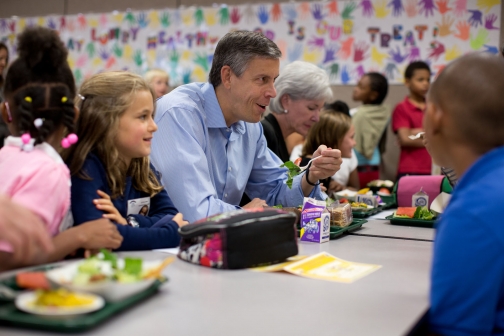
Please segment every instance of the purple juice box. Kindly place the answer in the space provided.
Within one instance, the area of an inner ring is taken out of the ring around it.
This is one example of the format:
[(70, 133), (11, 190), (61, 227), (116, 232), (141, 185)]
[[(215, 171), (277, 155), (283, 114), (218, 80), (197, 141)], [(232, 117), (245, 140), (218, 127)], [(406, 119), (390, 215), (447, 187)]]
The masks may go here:
[(326, 208), (326, 204), (325, 201), (320, 201), (309, 198), (305, 200), (301, 214), (301, 231), (300, 240), (303, 241), (322, 243), (329, 241), (330, 235), (330, 215)]

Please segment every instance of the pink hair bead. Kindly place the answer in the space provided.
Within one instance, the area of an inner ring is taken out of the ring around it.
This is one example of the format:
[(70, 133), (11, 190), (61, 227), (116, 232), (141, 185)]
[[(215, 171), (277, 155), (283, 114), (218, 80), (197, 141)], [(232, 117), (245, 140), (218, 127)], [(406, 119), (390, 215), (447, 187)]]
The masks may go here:
[(75, 144), (78, 140), (78, 136), (76, 134), (72, 133), (68, 135), (67, 138), (66, 138), (71, 145)]
[(62, 147), (66, 149), (67, 147), (68, 149), (71, 145), (67, 138), (63, 138), (61, 142)]
[(21, 136), (21, 141), (22, 139), (23, 144), (28, 144), (30, 142), (31, 138), (30, 134), (28, 133), (26, 133)]

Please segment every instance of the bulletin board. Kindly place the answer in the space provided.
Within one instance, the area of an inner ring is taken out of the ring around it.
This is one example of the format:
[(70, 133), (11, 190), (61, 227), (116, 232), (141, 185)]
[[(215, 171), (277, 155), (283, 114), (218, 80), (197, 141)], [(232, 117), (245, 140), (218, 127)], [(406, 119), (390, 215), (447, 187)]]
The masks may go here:
[(78, 84), (91, 75), (102, 71), (123, 69), (142, 74), (152, 68), (161, 68), (169, 73), (171, 86), (197, 81), (207, 81), (215, 47), (220, 38), (231, 30), (242, 29), (259, 31), (276, 43), (282, 52), (281, 66), (297, 60), (310, 62), (326, 70), (333, 84), (355, 84), (364, 72), (377, 71), (386, 75), (391, 83), (402, 83), (404, 70), (409, 62), (420, 59), (429, 63), (434, 74), (439, 72), (447, 63), (468, 52), (479, 51), (498, 53), (501, 0), (362, 0), (356, 1), (295, 2), (284, 3), (203, 7), (193, 7), (161, 10), (118, 12), (95, 14), (0, 19), (0, 39), (8, 45), (13, 60), (16, 54), (16, 37), (26, 26), (41, 25), (57, 30), (69, 50), (69, 62)]

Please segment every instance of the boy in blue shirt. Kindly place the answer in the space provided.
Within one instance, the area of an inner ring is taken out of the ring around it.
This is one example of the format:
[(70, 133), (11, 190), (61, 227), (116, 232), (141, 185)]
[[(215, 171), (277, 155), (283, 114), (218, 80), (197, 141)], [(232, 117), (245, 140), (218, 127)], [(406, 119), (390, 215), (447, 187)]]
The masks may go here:
[(463, 56), (447, 66), (432, 86), (429, 92), (424, 121), (428, 149), (437, 165), (452, 167), (460, 178), (447, 208), (438, 223), (431, 278), (431, 308), (429, 314), (429, 326), (432, 333), (447, 335), (504, 335), (504, 221), (498, 217), (503, 204), (504, 180), (504, 100), (502, 96), (504, 89), (504, 61), (501, 57), (483, 53), (476, 53)]

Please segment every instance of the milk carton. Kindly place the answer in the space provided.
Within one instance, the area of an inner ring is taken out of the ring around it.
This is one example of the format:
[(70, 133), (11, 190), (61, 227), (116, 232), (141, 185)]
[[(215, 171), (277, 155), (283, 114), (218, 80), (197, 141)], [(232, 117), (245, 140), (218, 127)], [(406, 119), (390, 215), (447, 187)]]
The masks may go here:
[(412, 195), (412, 206), (415, 207), (422, 206), (420, 207), (428, 206), (429, 202), (429, 197), (427, 193), (426, 193), (421, 189), (420, 191)]
[(356, 202), (360, 203), (364, 203), (368, 205), (373, 207), (377, 207), (377, 200), (376, 196), (363, 194), (359, 194), (357, 195), (356, 196)]
[(301, 214), (301, 231), (300, 240), (303, 241), (322, 243), (329, 241), (330, 235), (330, 215), (326, 208), (326, 204), (325, 201), (320, 201), (310, 198), (305, 200)]

